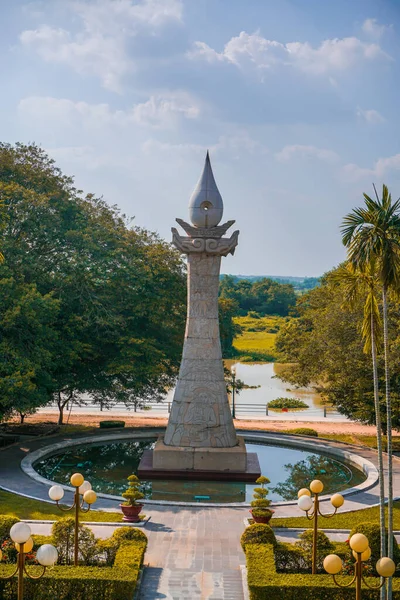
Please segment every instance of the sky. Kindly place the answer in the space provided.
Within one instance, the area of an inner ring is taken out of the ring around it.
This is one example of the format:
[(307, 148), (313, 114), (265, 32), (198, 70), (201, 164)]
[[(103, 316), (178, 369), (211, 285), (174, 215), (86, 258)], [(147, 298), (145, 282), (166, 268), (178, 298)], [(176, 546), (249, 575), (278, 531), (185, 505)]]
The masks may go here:
[(0, 70), (2, 86), (0, 97), (0, 140), (6, 142), (35, 142), (43, 147), (85, 193), (94, 193), (135, 219), (134, 223), (170, 240), (176, 216), (188, 221), (188, 200), (203, 168), (205, 153), (209, 149), (215, 177), (224, 201), (224, 220), (235, 219), (240, 235), (235, 255), (223, 259), (222, 272), (235, 274), (317, 276), (341, 262), (345, 255), (339, 234), (342, 217), (363, 202), (363, 192), (373, 194), (373, 182), (379, 189), (385, 181), (396, 199), (400, 194), (400, 0), (11, 0), (0, 0)]

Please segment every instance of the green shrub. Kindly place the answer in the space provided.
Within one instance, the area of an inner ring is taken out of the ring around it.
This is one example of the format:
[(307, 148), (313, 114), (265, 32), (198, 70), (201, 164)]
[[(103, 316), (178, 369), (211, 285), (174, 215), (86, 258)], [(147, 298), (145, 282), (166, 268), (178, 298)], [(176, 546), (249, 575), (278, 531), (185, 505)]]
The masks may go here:
[(125, 421), (119, 420), (114, 420), (112, 421), (100, 421), (99, 425), (101, 429), (102, 428), (121, 428), (125, 427)]
[(304, 557), (303, 551), (298, 547), (296, 545), (278, 542), (275, 548), (275, 565), (278, 572), (294, 573), (304, 572), (308, 566)]
[(134, 541), (145, 548), (147, 547), (147, 537), (141, 530), (131, 527), (120, 527), (115, 530), (110, 538), (103, 540), (98, 540), (98, 548), (100, 552), (104, 553), (106, 564), (111, 565), (114, 563), (118, 550), (122, 543), (129, 541)]
[(5, 540), (9, 538), (9, 533), (11, 528), (15, 523), (19, 522), (19, 519), (15, 517), (11, 516), (0, 516), (0, 545)]
[(275, 409), (305, 409), (309, 408), (308, 404), (307, 404), (300, 399), (296, 398), (291, 398), (281, 397), (273, 400), (268, 403), (268, 408)]
[(260, 314), (255, 311), (249, 311), (247, 314), (248, 317), (255, 319), (261, 319)]
[(307, 428), (303, 427), (304, 428), (297, 428), (292, 430), (288, 430), (287, 433), (291, 434), (307, 436), (314, 437), (318, 437), (318, 432), (315, 430), (311, 428)]
[(139, 490), (141, 483), (136, 475), (131, 475), (127, 478), (128, 482), (128, 489), (122, 493), (122, 497), (125, 499), (124, 506), (138, 506), (137, 500), (143, 499), (145, 497), (143, 493)]
[[(55, 546), (58, 552), (58, 564), (64, 564), (69, 565), (73, 563), (74, 559), (74, 543), (75, 521), (74, 517), (65, 517), (54, 523), (52, 529), (51, 543)], [(96, 538), (91, 530), (83, 525), (79, 524), (78, 538), (79, 544), (79, 561), (86, 565), (96, 564), (98, 561), (98, 548)]]
[[(376, 575), (376, 568), (375, 570), (376, 562), (381, 558), (380, 545), (380, 525), (377, 523), (369, 522), (365, 522), (359, 524), (352, 529), (350, 533), (349, 538), (356, 533), (363, 533), (368, 539), (371, 550), (371, 563), (373, 570), (373, 574)], [(393, 560), (397, 566), (400, 562), (400, 550), (394, 535), (393, 537)], [(386, 541), (388, 538), (388, 533), (386, 529)]]
[(266, 524), (256, 523), (246, 528), (241, 537), (241, 545), (245, 553), (246, 551), (246, 546), (250, 544), (271, 544), (275, 546), (277, 543), (276, 539), (275, 534), (271, 527)]
[[(270, 544), (248, 544), (246, 550), (246, 559), (250, 600), (354, 600), (355, 596), (354, 586), (347, 588), (339, 588), (335, 584), (331, 575), (316, 575), (295, 573), (287, 574), (276, 573), (275, 554), (276, 548)], [(377, 600), (377, 590), (370, 590), (363, 586), (362, 595), (363, 600)], [(400, 600), (400, 580), (393, 579), (393, 600)], [(368, 583), (376, 586), (380, 580), (367, 578)], [(345, 581), (349, 580), (348, 576)]]
[[(146, 542), (140, 540), (136, 541), (123, 541), (116, 555), (114, 565), (110, 567), (87, 567), (57, 566), (48, 570), (43, 578), (37, 581), (33, 581), (25, 578), (24, 583), (25, 593), (24, 597), (29, 600), (127, 600), (132, 598), (135, 590), (146, 547)], [(17, 578), (12, 579), (7, 581), (0, 579), (0, 599), (5, 600), (16, 600)], [(6, 566), (0, 565), (0, 577), (11, 573), (14, 569), (13, 565)], [(42, 571), (40, 567), (29, 567), (29, 572), (38, 574)]]
[[(304, 530), (299, 537), (299, 541), (296, 542), (296, 545), (303, 554), (306, 569), (311, 569), (312, 565), (313, 534), (313, 530)], [(326, 556), (334, 552), (334, 546), (326, 535), (326, 534), (321, 531), (317, 531), (317, 571), (323, 572), (323, 561)]]
[(271, 504), (271, 501), (265, 497), (270, 493), (268, 491), (264, 486), (271, 481), (266, 477), (261, 475), (256, 481), (257, 485), (258, 484), (262, 486), (254, 489), (253, 500), (251, 501), (251, 505), (253, 509), (252, 512), (253, 517), (268, 517), (274, 513), (267, 507)]

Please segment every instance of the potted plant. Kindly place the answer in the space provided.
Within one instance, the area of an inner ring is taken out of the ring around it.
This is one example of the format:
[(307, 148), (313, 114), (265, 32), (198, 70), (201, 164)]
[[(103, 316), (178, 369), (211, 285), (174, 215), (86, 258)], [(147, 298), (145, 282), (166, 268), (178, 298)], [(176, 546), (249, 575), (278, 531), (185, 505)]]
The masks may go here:
[(264, 476), (260, 476), (255, 482), (261, 486), (256, 488), (255, 487), (253, 497), (254, 499), (251, 503), (252, 509), (250, 509), (250, 514), (251, 512), (253, 518), (256, 523), (263, 523), (265, 524), (269, 522), (274, 512), (273, 510), (268, 508), (271, 502), (270, 500), (266, 498), (269, 492), (264, 485), (270, 483), (270, 480)]
[(121, 509), (124, 515), (123, 520), (129, 522), (139, 522), (140, 520), (139, 515), (143, 507), (143, 504), (136, 502), (139, 500), (144, 498), (144, 494), (139, 490), (141, 483), (136, 475), (131, 475), (127, 478), (130, 486), (128, 488), (125, 492), (121, 493), (125, 500), (124, 504), (120, 504)]

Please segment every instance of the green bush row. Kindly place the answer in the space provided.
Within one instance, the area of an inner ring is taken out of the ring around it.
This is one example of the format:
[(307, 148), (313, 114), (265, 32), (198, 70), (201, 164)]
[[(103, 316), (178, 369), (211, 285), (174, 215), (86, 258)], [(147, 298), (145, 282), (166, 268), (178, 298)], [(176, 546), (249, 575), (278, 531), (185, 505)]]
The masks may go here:
[(102, 428), (121, 428), (125, 427), (125, 421), (115, 420), (113, 421), (100, 421), (99, 425), (101, 429)]
[[(246, 549), (246, 557), (248, 576), (248, 586), (251, 600), (308, 600), (354, 600), (355, 590), (353, 586), (349, 588), (339, 588), (335, 584), (331, 575), (292, 574), (279, 574), (276, 570), (274, 548), (273, 544), (247, 544)], [(378, 591), (370, 590), (363, 586), (362, 596), (364, 600), (376, 600)], [(400, 580), (393, 579), (393, 600), (400, 600)], [(367, 578), (372, 585), (377, 585), (379, 581), (377, 578)], [(346, 583), (351, 579), (347, 576), (342, 579), (342, 583)]]
[[(122, 543), (116, 555), (114, 565), (110, 567), (84, 567), (62, 566), (48, 570), (43, 578), (36, 581), (25, 579), (25, 597), (31, 600), (89, 600), (131, 600), (135, 590), (146, 547), (146, 542), (127, 541)], [(17, 592), (17, 578), (10, 580), (0, 580), (0, 597), (4, 600), (15, 600)], [(9, 574), (14, 568), (14, 564), (0, 567), (0, 577)], [(29, 567), (32, 573), (38, 573), (42, 570), (38, 567)]]

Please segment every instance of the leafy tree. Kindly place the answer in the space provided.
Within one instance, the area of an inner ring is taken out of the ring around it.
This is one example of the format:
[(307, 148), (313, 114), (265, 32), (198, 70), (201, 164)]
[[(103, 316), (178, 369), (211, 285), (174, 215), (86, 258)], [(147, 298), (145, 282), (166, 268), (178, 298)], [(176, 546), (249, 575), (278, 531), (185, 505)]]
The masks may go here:
[(233, 318), (237, 313), (238, 307), (237, 302), (232, 299), (220, 297), (218, 302), (220, 335), (222, 353), (223, 357), (228, 358), (234, 356), (233, 341), (236, 336), (241, 334), (241, 326), (234, 322)]
[(10, 416), (14, 412), (19, 413), (22, 423), (25, 416), (48, 402), (52, 384), (49, 372), (51, 367), (52, 353), (56, 340), (54, 326), (59, 310), (59, 302), (50, 294), (41, 295), (35, 285), (16, 281), (5, 264), (0, 266), (0, 384), (0, 419)]
[(237, 314), (245, 315), (250, 311), (254, 311), (262, 315), (271, 314), (275, 314), (283, 316), (287, 316), (291, 308), (296, 303), (296, 296), (294, 290), (293, 285), (286, 283), (281, 283), (268, 278), (261, 278), (257, 279), (253, 282), (247, 279), (238, 279), (232, 276), (225, 275), (221, 280), (220, 285), (220, 297), (232, 300), (237, 303)]
[[(279, 375), (283, 380), (300, 387), (311, 385), (330, 403), (349, 418), (370, 424), (375, 424), (374, 389), (372, 373), (372, 358), (370, 354), (365, 354), (361, 333), (364, 319), (363, 315), (364, 303), (361, 297), (355, 299), (354, 304), (348, 305), (346, 287), (329, 275), (324, 276), (320, 287), (314, 289), (298, 298), (296, 308), (299, 316), (288, 321), (282, 326), (277, 336), (276, 347), (284, 361), (288, 363)], [(389, 328), (393, 340), (391, 358), (393, 367), (400, 358), (400, 313), (398, 304), (392, 301)], [(400, 428), (399, 416), (400, 380), (398, 370), (393, 368), (391, 380), (394, 404), (394, 421), (396, 428)], [(383, 388), (385, 373), (383, 359), (378, 356), (377, 360), (379, 389)], [(384, 406), (384, 399), (380, 393), (379, 398), (380, 407)], [(382, 426), (386, 428), (386, 420), (382, 414)]]
[[(52, 326), (54, 336), (50, 350), (51, 356), (46, 368), (46, 387), (48, 400), (55, 399), (59, 405), (61, 423), (67, 402), (78, 398), (83, 392), (100, 395), (122, 387), (136, 397), (142, 392), (152, 390), (156, 396), (174, 383), (180, 358), (184, 324), (185, 300), (185, 279), (182, 262), (178, 253), (154, 234), (135, 226), (116, 208), (91, 195), (84, 196), (74, 187), (72, 179), (63, 175), (43, 150), (36, 146), (0, 144), (0, 202), (5, 205), (7, 218), (2, 234), (1, 244), (9, 273), (21, 285), (34, 285), (39, 294), (58, 303), (59, 308)], [(0, 377), (4, 375), (4, 365), (0, 365)]]
[[(382, 287), (385, 374), (388, 450), (388, 556), (393, 558), (393, 477), (392, 454), (392, 406), (390, 390), (389, 351), (388, 324), (388, 303), (387, 296), (390, 289), (399, 290), (400, 286), (400, 199), (393, 203), (387, 186), (383, 185), (380, 199), (374, 186), (376, 201), (364, 193), (365, 207), (356, 208), (344, 218), (342, 228), (342, 243), (347, 247), (349, 260), (353, 266), (363, 272), (372, 269), (376, 271)], [(388, 584), (388, 600), (392, 598), (391, 583), (391, 577)]]

